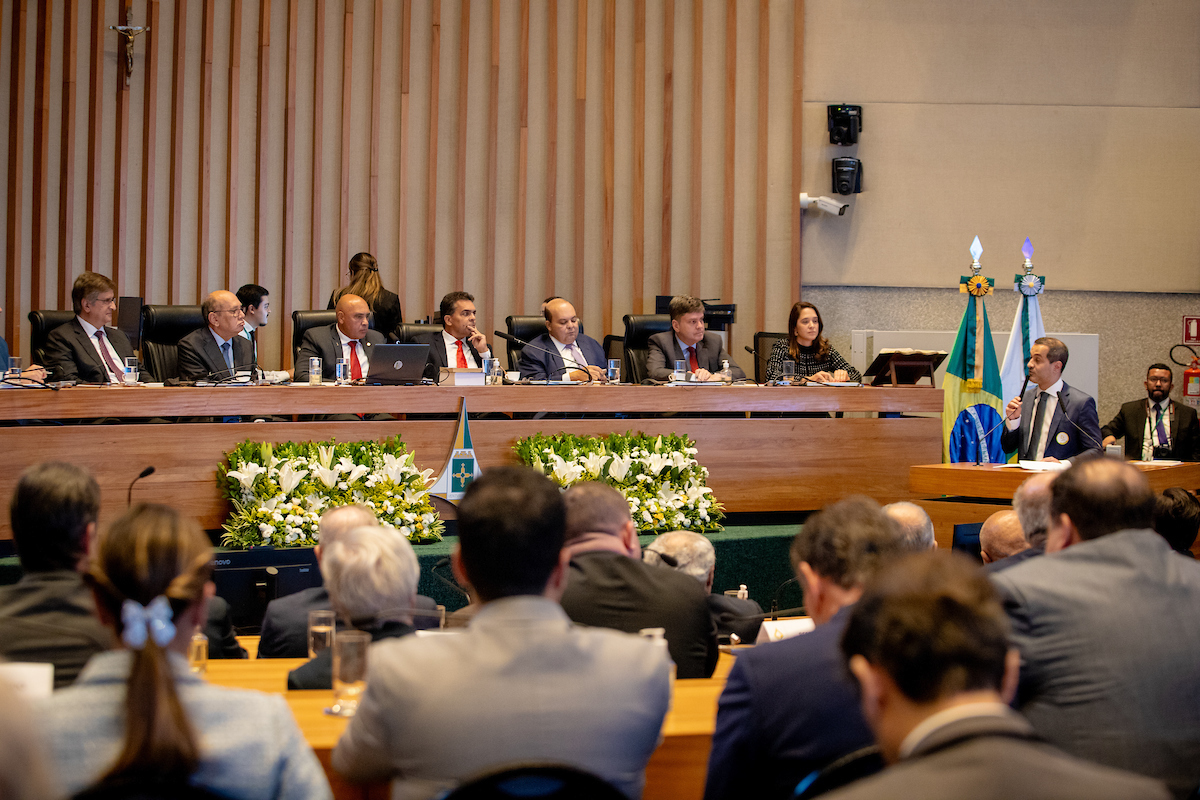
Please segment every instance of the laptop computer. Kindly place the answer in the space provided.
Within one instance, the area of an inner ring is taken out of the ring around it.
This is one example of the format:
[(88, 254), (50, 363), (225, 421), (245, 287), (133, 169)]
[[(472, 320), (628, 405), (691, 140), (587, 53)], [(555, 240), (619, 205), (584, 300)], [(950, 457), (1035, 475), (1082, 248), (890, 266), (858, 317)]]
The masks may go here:
[(370, 350), (368, 373), (364, 382), (369, 385), (411, 385), (421, 383), (428, 358), (429, 344), (376, 344)]

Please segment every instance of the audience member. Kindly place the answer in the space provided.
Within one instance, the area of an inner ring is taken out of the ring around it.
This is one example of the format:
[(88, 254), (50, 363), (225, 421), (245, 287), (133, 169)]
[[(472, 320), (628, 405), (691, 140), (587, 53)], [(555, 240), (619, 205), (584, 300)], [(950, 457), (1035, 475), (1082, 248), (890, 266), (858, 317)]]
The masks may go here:
[[(347, 532), (356, 528), (377, 525), (377, 519), (370, 507), (355, 504), (328, 509), (321, 516), (318, 527), (319, 544), (313, 550), (322, 573), (323, 585), (302, 590), (273, 600), (267, 605), (262, 623), (257, 658), (304, 658), (308, 656), (307, 630), (309, 611), (330, 610), (332, 606), (322, 554)], [(417, 594), (414, 607), (433, 612), (437, 606), (431, 598)], [(431, 617), (416, 620), (415, 628), (437, 627), (438, 622)]]
[(543, 313), (546, 321), (547, 331), (530, 341), (530, 346), (522, 349), (519, 361), (520, 377), (536, 380), (555, 380), (566, 379), (580, 381), (606, 380), (606, 361), (603, 347), (594, 339), (580, 332), (579, 322), (574, 306), (563, 298), (553, 298), (545, 303)]
[(761, 626), (763, 610), (756, 601), (713, 592), (715, 574), (716, 556), (712, 543), (707, 537), (690, 531), (672, 531), (660, 535), (651, 542), (643, 553), (643, 560), (652, 565), (659, 564), (673, 565), (660, 557), (664, 555), (675, 562), (673, 567), (696, 579), (705, 587), (709, 608), (717, 627), (718, 637), (728, 637), (735, 633), (742, 643), (752, 643), (756, 640)]
[(728, 360), (733, 380), (745, 380), (745, 374), (725, 349), (720, 336), (716, 333), (706, 332), (704, 325), (704, 308), (702, 300), (691, 296), (676, 296), (670, 301), (669, 308), (672, 330), (649, 336), (646, 369), (649, 377), (658, 381), (667, 381), (673, 372), (675, 361), (684, 360), (694, 381), (716, 381), (724, 361)]
[(45, 743), (39, 726), (31, 708), (12, 686), (0, 679), (0, 798), (7, 800), (56, 800), (59, 795), (54, 791), (52, 775), (49, 769)]
[(1155, 531), (1164, 537), (1173, 550), (1190, 557), (1194, 557), (1191, 550), (1200, 529), (1200, 503), (1194, 495), (1182, 488), (1174, 487), (1165, 490), (1157, 496), (1153, 518), (1153, 526)]
[[(72, 301), (75, 318), (51, 331), (47, 338), (45, 349), (48, 370), (52, 380), (97, 384), (122, 383), (126, 359), (135, 355), (132, 345), (125, 333), (112, 326), (113, 314), (116, 307), (116, 285), (107, 276), (94, 272), (85, 272), (76, 278), (72, 288)], [(143, 365), (138, 368), (144, 374), (149, 374)]]
[[(1102, 450), (1100, 431), (1094, 399), (1063, 381), (1061, 376), (1068, 362), (1068, 348), (1061, 340), (1051, 337), (1040, 337), (1030, 348), (1031, 356), (1027, 365), (1029, 381), (1035, 385), (1021, 398), (1013, 398), (1007, 405), (1005, 427), (1001, 437), (1001, 445), (1007, 453), (1016, 451), (1021, 460), (1066, 461), (1085, 452)], [(1028, 415), (1022, 411), (1029, 400)]]
[(195, 330), (181, 338), (178, 345), (178, 367), (181, 381), (220, 381), (232, 379), (237, 372), (244, 371), (253, 372), (256, 368), (253, 344), (239, 334), (244, 330), (242, 305), (235, 294), (226, 290), (217, 290), (206, 296), (201, 305), (202, 315), (206, 322), (206, 327)]
[(937, 548), (933, 523), (927, 513), (919, 506), (910, 502), (903, 501), (884, 505), (883, 510), (896, 525), (902, 537), (911, 551), (918, 552)]
[(1025, 540), (1019, 517), (1014, 510), (1004, 510), (993, 513), (984, 523), (980, 531), (981, 558), (985, 564), (991, 564), (1015, 555), (1029, 548), (1029, 543)]
[(443, 296), (440, 306), (440, 317), (443, 327), (442, 331), (429, 334), (420, 334), (414, 337), (414, 341), (430, 345), (425, 377), (437, 382), (442, 368), (477, 368), (482, 366), (482, 359), (492, 357), (485, 335), (476, 329), (476, 309), (473, 296), (465, 291), (453, 291)]
[[(420, 570), (416, 554), (407, 539), (394, 529), (374, 525), (355, 528), (343, 533), (325, 549), (321, 565), (330, 600), (340, 619), (353, 628), (369, 632), (373, 641), (402, 636), (413, 632), (412, 613)], [(306, 664), (289, 672), (288, 689), (332, 689), (332, 649), (326, 648)]]
[(64, 463), (48, 462), (30, 467), (21, 475), (11, 501), (10, 516), (14, 542), (24, 575), (16, 584), (0, 587), (0, 655), (14, 661), (53, 663), (55, 688), (71, 685), (90, 657), (113, 646), (111, 634), (96, 618), (94, 600), (83, 579), (89, 543), (95, 534), (101, 493), (96, 482), (84, 469)]
[(1044, 743), (1025, 720), (1009, 708), (1019, 666), (1018, 654), (1009, 648), (1007, 619), (989, 582), (964, 556), (948, 553), (915, 554), (883, 568), (868, 585), (850, 617), (842, 642), (842, 652), (861, 688), (861, 705), (889, 768), (827, 796), (832, 800), (867, 800), (918, 797), (928, 800), (1009, 800), (1016, 797), (1026, 800), (1145, 800), (1168, 797), (1164, 787), (1156, 781), (1073, 758)]
[(1035, 474), (1024, 481), (1013, 494), (1012, 502), (1013, 510), (1016, 514), (1025, 540), (1029, 547), (1014, 554), (985, 565), (984, 570), (989, 573), (999, 572), (1026, 560), (1043, 555), (1050, 519), (1051, 487), (1057, 475), (1048, 472)]
[(570, 562), (570, 577), (561, 602), (568, 616), (576, 623), (635, 633), (646, 628), (663, 627), (678, 678), (709, 677), (713, 673), (719, 653), (716, 640), (716, 627), (709, 610), (706, 591), (692, 578), (668, 568), (643, 563), (636, 525), (631, 520), (628, 502), (617, 490), (595, 481), (573, 485), (564, 494), (567, 512), (566, 549)]
[(367, 302), (372, 314), (372, 329), (382, 334), (387, 342), (394, 342), (402, 319), (401, 305), (397, 295), (384, 287), (380, 278), (377, 260), (370, 254), (362, 252), (351, 257), (348, 268), (350, 279), (349, 284), (334, 291), (331, 295), (327, 308), (334, 309), (344, 295), (354, 295), (362, 298)]
[(669, 663), (660, 643), (612, 631), (574, 627), (557, 603), (567, 580), (567, 552), (562, 548), (565, 512), (562, 494), (548, 478), (523, 467), (496, 467), (471, 483), (458, 509), (459, 543), (451, 558), (455, 572), (473, 588), (484, 605), (463, 633), (428, 638), (404, 637), (376, 643), (371, 651), (370, 680), (360, 705), (333, 753), (333, 767), (352, 780), (394, 779), (392, 797), (433, 798), (463, 779), (485, 770), (520, 762), (551, 762), (577, 767), (603, 777), (631, 798), (641, 797), (646, 762), (655, 749), (670, 697)]
[(309, 378), (309, 359), (316, 356), (322, 360), (322, 378), (326, 381), (334, 380), (337, 359), (347, 359), (350, 366), (350, 380), (360, 380), (368, 374), (370, 351), (375, 345), (385, 343), (384, 334), (368, 328), (370, 309), (364, 299), (352, 294), (342, 294), (336, 306), (336, 322), (328, 326), (307, 329), (304, 334), (298, 351), (295, 375), (298, 382), (307, 382)]
[[(37, 364), (33, 364), (21, 370), (20, 378), (24, 380), (46, 381), (48, 378), (48, 372), (45, 368)], [(10, 356), (7, 343), (4, 338), (0, 335), (0, 370), (7, 370)], [(4, 311), (0, 306), (0, 314)]]
[(42, 707), (56, 774), (68, 795), (93, 785), (155, 784), (158, 796), (169, 796), (188, 782), (225, 796), (243, 798), (332, 798), (320, 764), (304, 739), (285, 701), (278, 695), (216, 687), (191, 672), (185, 655), (194, 630), (204, 621), (206, 599), (213, 594), (211, 545), (197, 523), (164, 506), (136, 505), (99, 537), (88, 575), (102, 621), (120, 637), (120, 648), (93, 656), (75, 684), (54, 694)]
[(1149, 366), (1144, 384), (1148, 397), (1125, 403), (1111, 421), (1101, 429), (1105, 447), (1123, 437), (1125, 457), (1135, 460), (1149, 461), (1155, 458), (1186, 461), (1200, 461), (1200, 422), (1195, 409), (1185, 404), (1175, 403), (1170, 396), (1173, 385), (1173, 372), (1167, 364), (1156, 363)]
[(896, 526), (872, 499), (852, 497), (829, 506), (808, 518), (791, 545), (791, 563), (803, 587), (805, 605), (817, 626), (813, 632), (739, 652), (720, 699), (709, 761), (705, 800), (741, 798), (786, 798), (806, 775), (873, 743), (862, 716), (853, 684), (842, 663), (837, 643), (866, 580), (886, 562), (910, 551)]
[(1200, 680), (1195, 679), (1200, 656), (1200, 563), (1178, 557), (1163, 538), (1150, 529), (1156, 500), (1145, 477), (1130, 465), (1102, 456), (1083, 460), (1057, 476), (1052, 486), (1051, 523), (1044, 558), (1036, 558), (991, 576), (1004, 598), (1022, 660), (1017, 706), (1042, 736), (1073, 755), (1162, 779), (1177, 797), (1190, 797), (1200, 783)]
[[(267, 326), (271, 310), (268, 289), (255, 284), (246, 284), (239, 288), (236, 293), (243, 310), (243, 328), (240, 335), (252, 343), (254, 363), (259, 363), (259, 354), (257, 346), (257, 329)], [(264, 379), (273, 383), (280, 383), (291, 379), (291, 372), (282, 370), (261, 370)]]

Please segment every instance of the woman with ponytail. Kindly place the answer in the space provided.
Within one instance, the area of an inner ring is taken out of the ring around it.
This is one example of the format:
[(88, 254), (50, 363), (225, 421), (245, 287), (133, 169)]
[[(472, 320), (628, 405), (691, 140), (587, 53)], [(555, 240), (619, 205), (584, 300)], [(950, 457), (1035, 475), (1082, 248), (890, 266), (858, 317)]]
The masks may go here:
[(55, 693), (46, 706), (46, 727), (58, 778), (69, 795), (92, 786), (153, 786), (164, 796), (187, 783), (226, 798), (303, 800), (332, 797), (328, 783), (315, 755), (304, 740), (285, 701), (280, 696), (211, 686), (190, 672), (186, 655), (191, 636), (205, 622), (207, 601), (213, 594), (211, 545), (195, 522), (162, 505), (137, 505), (120, 518), (98, 540), (86, 578), (94, 593), (100, 621), (112, 628), (122, 646), (92, 657), (73, 686)]
[(350, 260), (349, 267), (350, 283), (334, 291), (329, 300), (328, 309), (334, 309), (342, 296), (346, 294), (356, 295), (365, 299), (373, 314), (372, 328), (382, 334), (388, 342), (396, 342), (396, 332), (401, 322), (401, 306), (397, 295), (383, 287), (376, 259), (370, 253), (356, 253)]

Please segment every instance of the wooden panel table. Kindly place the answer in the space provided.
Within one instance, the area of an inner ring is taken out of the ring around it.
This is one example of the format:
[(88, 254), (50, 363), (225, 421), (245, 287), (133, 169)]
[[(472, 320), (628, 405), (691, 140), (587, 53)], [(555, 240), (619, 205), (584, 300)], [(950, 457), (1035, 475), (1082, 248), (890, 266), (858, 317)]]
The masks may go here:
[[(686, 434), (696, 440), (699, 460), (710, 469), (709, 485), (729, 512), (812, 510), (853, 493), (866, 493), (884, 502), (909, 498), (908, 467), (936, 460), (940, 452), (941, 420), (931, 417), (811, 418), (794, 415), (823, 411), (874, 412), (885, 414), (941, 412), (942, 391), (930, 388), (668, 387), (620, 386), (397, 387), (259, 386), (192, 388), (120, 387), (75, 387), (60, 391), (0, 390), (0, 420), (61, 420), (64, 424), (0, 426), (0, 498), (10, 497), (21, 469), (49, 458), (66, 460), (91, 469), (102, 486), (102, 519), (110, 520), (124, 508), (128, 482), (148, 464), (158, 471), (137, 485), (134, 499), (164, 500), (198, 519), (206, 529), (218, 529), (230, 511), (215, 485), (215, 473), (224, 453), (246, 439), (275, 442), (330, 439), (349, 441), (400, 436), (415, 454), (418, 468), (440, 470), (447, 459), (461, 403), (487, 419), (471, 419), (473, 443), (482, 466), (516, 462), (512, 446), (517, 439), (537, 432), (591, 434), (633, 431)], [(76, 424), (79, 420), (99, 417), (124, 420), (265, 415), (283, 416), (348, 413), (393, 413), (406, 418), (386, 421), (297, 421), (264, 423)], [(0, 521), (0, 539), (12, 537), (6, 515)], [(532, 419), (542, 412), (576, 417)]]

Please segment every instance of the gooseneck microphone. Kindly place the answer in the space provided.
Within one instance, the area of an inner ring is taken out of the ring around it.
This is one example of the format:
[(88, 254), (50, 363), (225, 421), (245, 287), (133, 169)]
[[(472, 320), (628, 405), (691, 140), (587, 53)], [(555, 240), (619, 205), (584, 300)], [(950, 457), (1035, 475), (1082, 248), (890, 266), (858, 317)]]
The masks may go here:
[(134, 485), (140, 480), (156, 472), (155, 466), (147, 466), (133, 479), (129, 485), (127, 493), (127, 506), (131, 506), (132, 490)]
[(1098, 441), (1092, 434), (1077, 423), (1069, 416), (1066, 401), (1064, 394), (1060, 391), (1058, 398), (1058, 405), (1062, 412), (1062, 416), (1084, 436), (1094, 444), (1098, 450), (1103, 451), (1104, 449), (1102, 442)]
[(437, 570), (449, 566), (451, 562), (450, 557), (443, 557), (431, 568), (430, 572), (432, 576), (444, 585), (454, 591), (466, 598), (470, 603), (471, 599), (470, 594), (466, 591), (455, 581), (451, 580), (440, 574)]
[[(496, 330), (494, 335), (507, 341), (551, 355), (558, 356), (563, 360), (564, 364), (572, 365), (585, 373), (588, 377), (587, 383), (593, 383), (595, 379), (589, 370), (587, 365), (582, 365), (574, 360), (549, 349), (538, 346), (512, 335)], [(546, 379), (549, 380), (549, 374)]]
[[(757, 358), (761, 358), (761, 354), (756, 350), (750, 346), (745, 346), (745, 350)], [(807, 383), (811, 382), (807, 376), (795, 375), (794, 378), (798, 383)], [(768, 381), (766, 385), (779, 385), (779, 379), (772, 379), (774, 380)]]

